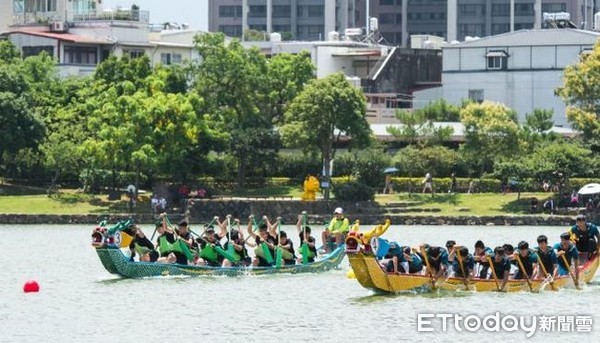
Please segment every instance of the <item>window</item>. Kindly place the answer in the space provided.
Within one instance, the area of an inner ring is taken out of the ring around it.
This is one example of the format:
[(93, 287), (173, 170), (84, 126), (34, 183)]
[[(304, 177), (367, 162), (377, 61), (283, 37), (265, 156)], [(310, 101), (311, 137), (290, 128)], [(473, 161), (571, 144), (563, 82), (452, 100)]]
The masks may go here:
[(311, 34), (318, 34), (323, 32), (324, 30), (324, 26), (322, 25), (309, 25), (308, 28), (308, 33)]
[(297, 6), (297, 17), (303, 17), (304, 10), (304, 6)]
[(242, 16), (242, 6), (220, 6), (219, 9), (219, 17), (237, 18)]
[(380, 0), (379, 3), (381, 5), (394, 5), (394, 0)]
[(549, 13), (556, 12), (566, 12), (566, 4), (564, 3), (555, 3), (553, 4), (542, 4), (542, 12), (551, 12)]
[(395, 24), (395, 19), (396, 15), (393, 13), (381, 13), (379, 17), (380, 24)]
[(97, 47), (68, 46), (64, 46), (64, 63), (68, 64), (97, 65)]
[(273, 18), (290, 18), (291, 16), (291, 6), (287, 5), (274, 5), (273, 8), (273, 15), (272, 13)]
[(502, 17), (505, 16), (509, 16), (510, 14), (510, 5), (508, 4), (492, 4), (492, 12), (494, 16)]
[(219, 29), (218, 30), (226, 35), (226, 36), (231, 37), (241, 37), (242, 33), (242, 26), (240, 25), (219, 25)]
[(492, 24), (492, 35), (495, 35), (508, 32), (510, 31), (510, 27), (509, 24)]
[(249, 6), (249, 12), (248, 16), (251, 17), (256, 17), (265, 18), (266, 16), (266, 6)]
[(161, 53), (161, 63), (164, 65), (180, 64), (182, 61), (182, 56), (181, 54), (173, 53)]
[(515, 16), (533, 16), (534, 14), (534, 5), (532, 4), (515, 4)]
[(24, 58), (31, 56), (39, 55), (40, 53), (45, 52), (50, 56), (54, 56), (54, 47), (52, 46), (27, 46), (22, 48), (23, 59)]
[(38, 0), (36, 6), (36, 10), (39, 12), (56, 12), (57, 8), (56, 0)]
[(324, 6), (322, 5), (310, 5), (312, 6), (307, 6), (308, 8), (308, 16), (311, 17), (323, 17), (324, 15)]
[(506, 68), (506, 61), (508, 54), (504, 51), (490, 51), (486, 54), (487, 62), (487, 69), (490, 70), (505, 70)]
[(482, 89), (470, 89), (468, 92), (468, 96), (469, 100), (471, 100), (480, 103), (484, 101), (484, 90)]
[(279, 33), (286, 32), (291, 32), (291, 26), (289, 25), (273, 25), (273, 31), (276, 32), (281, 32)]
[(128, 56), (132, 59), (141, 57), (145, 56), (145, 51), (141, 49), (127, 49), (123, 50), (123, 56)]

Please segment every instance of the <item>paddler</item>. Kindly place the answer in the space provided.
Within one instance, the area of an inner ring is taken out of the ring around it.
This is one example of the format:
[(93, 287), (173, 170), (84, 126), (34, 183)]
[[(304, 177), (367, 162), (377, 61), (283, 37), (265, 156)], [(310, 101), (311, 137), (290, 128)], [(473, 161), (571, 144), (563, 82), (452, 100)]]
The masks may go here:
[(238, 262), (233, 262), (228, 259), (223, 259), (222, 265), (223, 267), (240, 266), (250, 266), (252, 261), (245, 246), (245, 242), (244, 237), (241, 231), (234, 229), (233, 228), (228, 236), (228, 240), (224, 245), (224, 250), (228, 250), (230, 243), (234, 248), (234, 252), (239, 258)]
[(156, 223), (156, 229), (158, 234), (157, 241), (157, 245), (159, 249), (160, 253), (160, 257), (156, 262), (165, 263), (176, 263), (177, 258), (173, 251), (173, 245), (176, 241), (176, 237), (173, 229), (168, 226), (166, 220), (166, 213), (162, 213), (160, 216), (161, 220)]
[[(534, 274), (537, 274), (538, 262), (537, 256), (533, 250), (529, 249), (529, 244), (525, 241), (520, 241), (517, 247), (519, 249), (514, 254), (515, 261), (517, 261), (519, 268), (513, 275), (513, 279), (521, 279), (532, 278)], [(525, 276), (522, 269), (524, 269), (527, 276)]]
[(282, 254), (283, 265), (295, 265), (296, 261), (296, 257), (293, 242), (287, 237), (287, 233), (284, 231), (280, 231), (279, 238), (278, 247), (282, 249), (283, 253)]
[(462, 247), (454, 246), (454, 248), (449, 255), (448, 259), (452, 266), (453, 272), (455, 277), (466, 278), (469, 282), (473, 276), (475, 262), (473, 256), (469, 252), (468, 247)]
[(474, 259), (479, 265), (479, 270), (478, 277), (482, 279), (486, 279), (488, 274), (489, 268), (489, 264), (486, 256), (491, 255), (493, 252), (491, 248), (485, 246), (482, 240), (478, 240), (474, 246), (474, 251), (473, 255)]
[(277, 242), (275, 237), (271, 236), (269, 233), (269, 229), (268, 218), (263, 217), (263, 222), (259, 225), (257, 234), (252, 230), (253, 226), (254, 216), (250, 214), (247, 230), (248, 234), (255, 240), (256, 247), (255, 252), (256, 256), (252, 259), (252, 266), (267, 267), (272, 266), (274, 262), (275, 250)]
[(538, 274), (535, 278), (543, 279), (547, 277), (546, 273), (552, 277), (552, 279), (556, 278), (558, 271), (558, 260), (555, 251), (548, 244), (548, 239), (546, 235), (541, 235), (537, 237), (538, 246), (535, 250), (540, 261), (544, 268), (540, 267), (538, 270)]
[[(314, 262), (316, 255), (317, 257), (316, 241), (315, 237), (311, 235), (311, 229), (308, 225), (304, 225), (303, 220), (305, 213), (301, 213), (303, 214), (298, 215), (298, 220), (296, 224), (297, 229), (299, 234), (299, 240), (302, 244), (306, 244), (308, 248), (307, 262), (310, 263)], [(302, 263), (302, 255), (298, 259), (298, 263)]]
[[(188, 223), (186, 220), (181, 220), (178, 224), (176, 232), (178, 238), (182, 243), (186, 245), (188, 249), (192, 249), (196, 248), (197, 244), (195, 243), (191, 233), (189, 230)], [(186, 255), (182, 252), (178, 251), (174, 251), (176, 258), (176, 263), (185, 265), (188, 264), (188, 259)]]
[(159, 256), (158, 252), (156, 251), (153, 243), (146, 237), (144, 233), (139, 226), (135, 225), (133, 227), (133, 239), (130, 244), (129, 248), (131, 252), (131, 260), (138, 254), (140, 262), (156, 262)]
[(498, 245), (494, 250), (492, 254), (488, 255), (492, 261), (492, 272), (489, 276), (489, 279), (495, 279), (498, 283), (498, 291), (506, 291), (506, 287), (510, 273), (511, 268), (511, 264), (509, 260), (505, 255), (504, 247)]
[(449, 267), (448, 256), (448, 252), (444, 248), (437, 246), (428, 246), (424, 244), (420, 246), (420, 250), (424, 250), (429, 263), (429, 265), (432, 269), (432, 273), (436, 280), (443, 275), (446, 274)]
[(201, 265), (205, 265), (213, 267), (217, 267), (221, 266), (223, 261), (223, 257), (217, 253), (215, 247), (221, 247), (220, 238), (218, 239), (213, 225), (211, 225), (206, 228), (203, 236), (196, 238), (200, 253), (199, 254), (200, 256), (196, 264)]
[(571, 270), (571, 266), (574, 266), (573, 276), (574, 278), (575, 286), (578, 287), (579, 281), (579, 253), (575, 245), (570, 240), (571, 236), (570, 232), (566, 232), (560, 235), (560, 243), (556, 243), (554, 246), (558, 262), (558, 274), (562, 276), (565, 275), (569, 275)]

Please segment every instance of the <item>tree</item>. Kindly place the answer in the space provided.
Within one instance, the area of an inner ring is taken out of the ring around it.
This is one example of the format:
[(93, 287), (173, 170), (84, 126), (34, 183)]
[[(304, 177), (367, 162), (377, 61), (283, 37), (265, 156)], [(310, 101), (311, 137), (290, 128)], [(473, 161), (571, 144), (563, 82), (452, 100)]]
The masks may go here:
[(422, 147), (428, 145), (439, 144), (448, 140), (453, 132), (453, 127), (435, 127), (435, 126), (431, 118), (427, 118), (427, 114), (426, 111), (416, 110), (411, 112), (404, 110), (396, 110), (396, 118), (403, 124), (400, 128), (389, 126), (386, 130), (395, 137), (403, 140), (411, 144), (419, 143)]
[(277, 55), (269, 61), (257, 48), (245, 49), (237, 39), (226, 43), (224, 34), (204, 34), (196, 36), (196, 48), (202, 58), (202, 63), (194, 69), (194, 89), (205, 102), (211, 120), (221, 123), (222, 132), (229, 136), (228, 150), (237, 158), (237, 183), (242, 187), (249, 169), (259, 170), (264, 166), (275, 161), (277, 149), (280, 145), (278, 131), (274, 129), (274, 124), (280, 122), (288, 104), (302, 88), (307, 81), (313, 77), (313, 68), (308, 54), (300, 54), (296, 56), (285, 54)]
[(491, 170), (495, 160), (511, 156), (517, 152), (519, 147), (518, 137), (519, 127), (517, 120), (516, 113), (502, 104), (485, 101), (482, 103), (471, 103), (461, 110), (461, 121), (465, 128), (465, 142), (463, 150), (467, 158), (480, 168), (480, 177), (486, 171)]
[(595, 47), (590, 54), (582, 54), (578, 63), (566, 67), (563, 76), (564, 81), (563, 85), (555, 90), (555, 93), (561, 97), (565, 102), (567, 106), (567, 118), (572, 123), (573, 127), (582, 131), (586, 139), (597, 137), (600, 131), (600, 43), (596, 43)]
[[(292, 102), (285, 115), (285, 124), (280, 128), (284, 144), (290, 147), (301, 147), (306, 151), (311, 149), (320, 151), (324, 168), (324, 182), (330, 182), (330, 164), (335, 155), (337, 146), (342, 138), (351, 140), (352, 146), (368, 146), (371, 134), (371, 130), (365, 118), (366, 112), (366, 100), (361, 90), (350, 84), (343, 73), (337, 73), (322, 79), (311, 80), (304, 89)], [(329, 199), (329, 188), (325, 188), (325, 198)]]

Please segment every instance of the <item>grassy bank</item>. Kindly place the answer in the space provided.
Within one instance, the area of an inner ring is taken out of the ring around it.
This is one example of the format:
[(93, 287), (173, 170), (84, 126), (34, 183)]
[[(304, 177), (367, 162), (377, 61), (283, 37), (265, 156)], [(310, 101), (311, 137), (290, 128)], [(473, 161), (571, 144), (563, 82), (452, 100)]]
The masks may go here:
[[(400, 193), (391, 195), (376, 195), (376, 201), (384, 206), (388, 203), (405, 202), (415, 209), (436, 209), (435, 213), (429, 212), (420, 212), (424, 215), (431, 214), (450, 216), (459, 215), (507, 215), (514, 214), (521, 215), (530, 213), (530, 198), (535, 197), (539, 200), (538, 211), (540, 211), (544, 201), (555, 195), (551, 193), (522, 193), (519, 200), (517, 193), (501, 194), (492, 193), (470, 194), (459, 193), (455, 194), (437, 194), (433, 197), (429, 194), (416, 194)], [(45, 193), (45, 189), (29, 187), (10, 187), (5, 184), (0, 187), (0, 213), (9, 214), (95, 214), (128, 213), (127, 197), (123, 196), (121, 200), (109, 201), (107, 194), (93, 195), (80, 193), (75, 190), (62, 190), (57, 194), (49, 196)], [(247, 189), (239, 191), (232, 191), (222, 195), (241, 197), (264, 196), (292, 196), (296, 199), (300, 198), (301, 192), (298, 187), (286, 186), (277, 186), (265, 188)], [(150, 213), (150, 194), (140, 195), (135, 211), (137, 213)]]

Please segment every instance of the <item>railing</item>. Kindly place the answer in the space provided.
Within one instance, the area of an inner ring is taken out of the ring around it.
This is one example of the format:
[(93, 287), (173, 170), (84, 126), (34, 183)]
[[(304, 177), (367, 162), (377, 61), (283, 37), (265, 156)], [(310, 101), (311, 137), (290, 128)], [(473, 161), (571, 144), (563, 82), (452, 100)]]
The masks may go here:
[(118, 10), (114, 11), (94, 11), (76, 12), (72, 14), (72, 21), (77, 22), (102, 21), (129, 21), (145, 23), (149, 23), (149, 11), (131, 10)]

